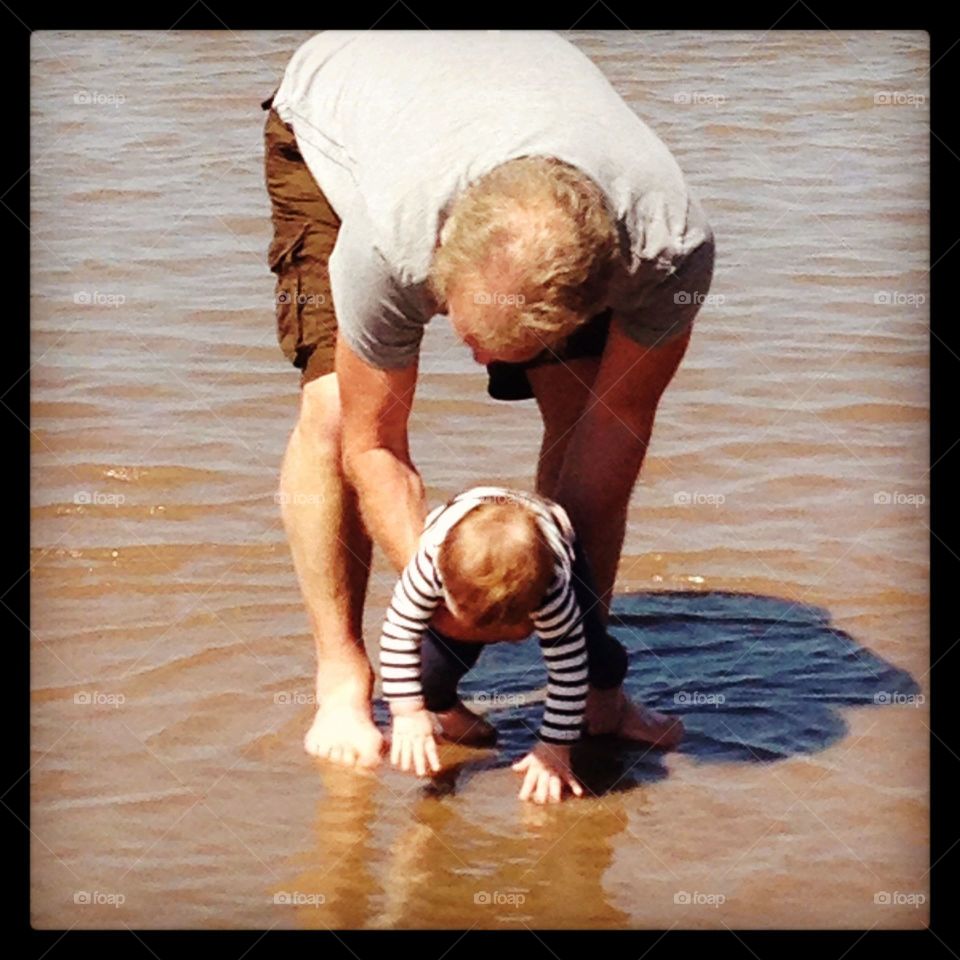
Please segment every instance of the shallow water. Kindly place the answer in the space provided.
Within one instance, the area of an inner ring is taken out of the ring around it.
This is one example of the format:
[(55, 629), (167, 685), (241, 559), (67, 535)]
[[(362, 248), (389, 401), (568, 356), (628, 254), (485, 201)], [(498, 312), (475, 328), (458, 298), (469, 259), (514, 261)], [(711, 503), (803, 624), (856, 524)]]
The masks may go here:
[[(595, 797), (546, 810), (518, 803), (511, 763), (529, 747), (539, 714), (543, 676), (534, 643), (489, 647), (464, 689), (502, 731), (499, 751), (444, 750), (449, 770), (429, 786), (389, 769), (364, 777), (314, 763), (300, 747), (311, 714), (312, 644), (274, 498), (281, 455), (297, 411), (297, 376), (276, 347), (268, 269), (269, 205), (262, 183), (262, 100), (305, 33), (39, 33), (33, 34), (31, 410), (32, 456), (32, 920), (36, 927), (921, 927), (928, 917), (928, 664), (928, 104), (875, 103), (876, 92), (927, 93), (928, 36), (914, 33), (575, 33), (571, 35), (671, 147), (703, 202), (719, 239), (713, 302), (703, 307), (685, 362), (662, 402), (651, 450), (632, 501), (612, 627), (631, 650), (630, 690), (647, 703), (683, 715), (690, 736), (672, 755), (597, 745), (580, 759)], [(476, 482), (530, 487), (539, 435), (535, 404), (489, 401), (485, 377), (439, 319), (427, 331), (411, 446), (433, 504)], [(378, 557), (366, 619), (371, 644), (393, 580)]]

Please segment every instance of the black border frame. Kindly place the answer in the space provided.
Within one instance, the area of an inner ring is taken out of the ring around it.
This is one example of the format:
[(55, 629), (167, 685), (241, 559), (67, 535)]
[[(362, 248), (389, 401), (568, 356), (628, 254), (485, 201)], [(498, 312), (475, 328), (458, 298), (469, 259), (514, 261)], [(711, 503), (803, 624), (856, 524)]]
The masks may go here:
[[(84, 931), (34, 930), (29, 923), (29, 776), (22, 773), (29, 770), (29, 576), (23, 576), (0, 597), (9, 643), (8, 689), (3, 701), (16, 725), (6, 786), (0, 797), (14, 861), (13, 882), (3, 900), (4, 926), (18, 951), (35, 958), (79, 950), (162, 957), (189, 943), (233, 958), (262, 956), (280, 947), (322, 948), (361, 960), (397, 944), (454, 960), (464, 952), (509, 946), (562, 960), (579, 954), (600, 939), (613, 956), (656, 957), (677, 951), (724, 950), (747, 960), (795, 946), (853, 960), (886, 940), (889, 948), (959, 959), (960, 941), (954, 934), (954, 911), (950, 903), (960, 838), (946, 789), (960, 770), (960, 746), (952, 748), (940, 696), (948, 689), (942, 677), (960, 657), (960, 619), (944, 600), (944, 584), (960, 575), (960, 549), (946, 504), (949, 491), (960, 489), (949, 474), (960, 458), (960, 429), (952, 429), (947, 385), (960, 381), (960, 342), (944, 283), (947, 272), (960, 266), (960, 218), (949, 182), (960, 175), (960, 147), (952, 98), (960, 55), (960, 27), (948, 23), (942, 6), (928, 3), (888, 8), (831, 3), (816, 11), (804, 0), (784, 0), (777, 5), (671, 9), (607, 0), (584, 0), (525, 8), (497, 1), (468, 9), (434, 8), (428, 0), (395, 0), (349, 5), (349, 15), (326, 9), (230, 10), (218, 15), (204, 0), (159, 3), (143, 8), (113, 2), (56, 8), (17, 8), (0, 2), (2, 63), (12, 76), (6, 105), (13, 128), (3, 151), (0, 220), (5, 236), (6, 274), (17, 295), (17, 306), (7, 315), (4, 383), (12, 383), (29, 365), (29, 230), (30, 34), (37, 29), (369, 29), (453, 29), (524, 28), (754, 30), (925, 30), (931, 37), (931, 396), (931, 707), (931, 922), (926, 930), (751, 930), (707, 931), (664, 930), (516, 931), (388, 931), (192, 930)], [(8, 583), (30, 568), (29, 445), (29, 377), (23, 377), (0, 396), (0, 418), (10, 433), (4, 447), (8, 490), (25, 509), (6, 515), (7, 536), (17, 541)]]

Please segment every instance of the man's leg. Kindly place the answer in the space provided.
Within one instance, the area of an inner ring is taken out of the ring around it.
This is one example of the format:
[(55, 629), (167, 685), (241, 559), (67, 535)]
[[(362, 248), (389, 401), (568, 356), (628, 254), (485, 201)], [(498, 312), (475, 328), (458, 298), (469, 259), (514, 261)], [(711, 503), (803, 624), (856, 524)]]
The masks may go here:
[(582, 539), (606, 618), (622, 547), (630, 498), (645, 457), (660, 399), (676, 370), (689, 342), (689, 329), (675, 339), (649, 347), (634, 342), (622, 330), (612, 327), (603, 356), (588, 385), (579, 364), (589, 362), (581, 360), (537, 366), (527, 372), (546, 426), (541, 458), (546, 454), (553, 463), (537, 475), (554, 482), (543, 493), (563, 504)]
[(355, 495), (342, 474), (340, 450), (340, 407), (335, 375), (330, 373), (303, 384), (299, 418), (288, 443), (280, 478), (282, 516), (315, 643), (317, 660), (316, 693), (318, 710), (303, 743), (310, 754), (348, 765), (374, 766), (379, 761), (383, 740), (371, 717), (373, 674), (362, 643), (362, 613), (370, 567), (371, 544), (359, 518)]
[[(545, 425), (537, 469), (537, 491), (543, 495), (563, 503), (559, 490), (560, 477), (566, 455), (577, 426), (590, 403), (595, 401), (593, 390), (602, 358), (585, 357), (531, 368), (527, 372)], [(605, 625), (608, 621), (610, 600), (624, 537), (629, 499), (639, 471), (639, 462), (631, 477), (607, 478), (618, 495), (603, 513), (602, 521), (589, 530), (578, 529), (580, 544), (588, 559), (596, 594), (592, 597), (581, 596), (586, 591), (578, 590), (582, 606), (594, 603), (592, 612)], [(621, 686), (609, 689), (590, 688), (585, 718), (590, 733), (614, 733), (630, 739), (665, 747), (673, 746), (682, 738), (683, 728), (680, 720), (629, 702)]]
[(584, 410), (600, 363), (600, 357), (588, 357), (532, 368), (527, 372), (541, 415), (544, 427), (538, 459), (536, 482), (537, 493), (552, 499), (556, 490), (564, 455), (573, 430)]
[[(281, 512), (316, 648), (317, 670), (315, 689), (318, 707), (303, 746), (313, 755), (348, 765), (373, 766), (379, 761), (383, 739), (372, 720), (370, 702), (374, 678), (362, 644), (362, 610), (370, 568), (371, 545), (361, 523), (353, 491), (342, 475), (340, 449), (340, 405), (333, 365), (337, 327), (327, 266), (341, 223), (303, 161), (293, 130), (270, 108), (264, 126), (265, 181), (271, 202), (274, 236), (267, 254), (269, 267), (276, 275), (276, 315), (278, 342), (285, 356), (301, 371), (301, 397), (299, 417), (288, 444), (280, 476)], [(272, 97), (262, 105), (269, 109)]]

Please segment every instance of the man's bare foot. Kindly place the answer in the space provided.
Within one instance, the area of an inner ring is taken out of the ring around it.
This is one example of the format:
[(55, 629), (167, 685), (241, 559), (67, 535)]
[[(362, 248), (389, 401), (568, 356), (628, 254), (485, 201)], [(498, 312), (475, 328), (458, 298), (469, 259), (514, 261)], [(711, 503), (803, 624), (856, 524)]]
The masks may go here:
[(384, 737), (374, 723), (371, 710), (371, 698), (373, 687), (373, 674), (365, 655), (356, 651), (341, 651), (337, 657), (328, 657), (318, 661), (316, 684), (317, 711), (303, 742), (306, 752), (312, 756), (350, 767), (372, 768), (378, 765), (385, 745)]
[(684, 727), (679, 717), (670, 716), (631, 702), (621, 687), (610, 690), (589, 690), (585, 715), (588, 735), (611, 735), (665, 749), (672, 749), (683, 739)]
[(385, 740), (367, 710), (330, 704), (321, 706), (317, 711), (312, 724), (304, 738), (304, 748), (312, 756), (344, 765), (372, 768), (379, 763)]
[(452, 742), (469, 746), (491, 746), (497, 741), (497, 730), (481, 717), (469, 710), (461, 701), (456, 706), (447, 711), (437, 712), (432, 715), (439, 721), (443, 737)]
[[(384, 738), (372, 719), (370, 700), (372, 679), (367, 664), (356, 669), (356, 676), (349, 678), (330, 664), (318, 676), (318, 708), (311, 726), (304, 738), (304, 747), (310, 755), (346, 766), (372, 768), (378, 764), (384, 747)], [(322, 693), (325, 685), (328, 693)]]

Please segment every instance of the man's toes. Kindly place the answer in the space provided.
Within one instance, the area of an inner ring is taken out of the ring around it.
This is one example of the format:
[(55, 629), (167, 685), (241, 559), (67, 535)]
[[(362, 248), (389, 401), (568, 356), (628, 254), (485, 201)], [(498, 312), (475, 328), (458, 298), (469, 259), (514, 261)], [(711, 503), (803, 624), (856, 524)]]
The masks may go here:
[(385, 744), (382, 741), (378, 748), (369, 750), (359, 751), (355, 760), (356, 765), (365, 768), (373, 768), (377, 766), (382, 755)]
[(323, 745), (322, 741), (311, 728), (305, 736), (303, 741), (306, 752), (312, 756), (317, 757), (323, 756)]

